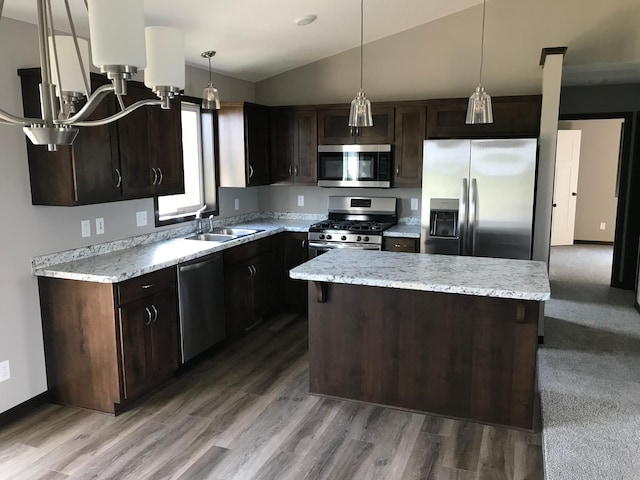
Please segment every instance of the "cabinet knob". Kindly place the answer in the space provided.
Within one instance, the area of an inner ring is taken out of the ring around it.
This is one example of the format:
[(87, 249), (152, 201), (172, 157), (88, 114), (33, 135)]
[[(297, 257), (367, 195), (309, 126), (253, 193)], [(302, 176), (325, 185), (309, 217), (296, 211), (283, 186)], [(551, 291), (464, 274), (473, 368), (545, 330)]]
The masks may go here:
[(394, 244), (394, 247), (397, 248), (401, 248), (401, 245), (399, 244)]
[(577, 196), (577, 192), (572, 192), (571, 195), (573, 196)]
[(554, 203), (552, 205), (553, 208), (557, 207), (557, 205), (558, 204)]

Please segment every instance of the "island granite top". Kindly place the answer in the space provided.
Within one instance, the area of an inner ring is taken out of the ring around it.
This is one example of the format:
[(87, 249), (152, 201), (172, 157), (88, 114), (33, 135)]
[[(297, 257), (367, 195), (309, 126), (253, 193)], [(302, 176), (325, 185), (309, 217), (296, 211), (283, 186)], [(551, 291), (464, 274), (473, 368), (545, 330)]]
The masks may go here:
[(290, 270), (290, 278), (303, 280), (380, 287), (514, 299), (541, 301), (550, 299), (550, 290), (547, 268), (545, 262), (477, 257), (390, 252), (382, 251), (346, 250), (334, 249)]

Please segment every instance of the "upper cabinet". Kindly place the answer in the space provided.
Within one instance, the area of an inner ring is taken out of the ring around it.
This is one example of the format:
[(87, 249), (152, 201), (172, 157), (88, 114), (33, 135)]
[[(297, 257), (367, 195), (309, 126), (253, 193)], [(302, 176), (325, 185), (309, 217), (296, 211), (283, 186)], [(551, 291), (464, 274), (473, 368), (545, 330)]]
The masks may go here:
[(394, 142), (394, 106), (377, 106), (373, 104), (372, 109), (373, 126), (361, 128), (349, 127), (349, 107), (326, 107), (318, 110), (318, 143), (322, 145), (331, 144), (347, 144), (351, 143), (372, 144), (389, 144)]
[(241, 187), (263, 185), (270, 184), (269, 141), (269, 108), (264, 106), (245, 102), (237, 103), (222, 103), (222, 107), (218, 112), (219, 179), (221, 187)]
[(306, 184), (315, 184), (317, 180), (317, 114), (316, 109), (289, 107), (275, 107), (270, 110), (271, 133), (271, 180), (275, 183)]
[[(58, 146), (56, 152), (49, 152), (46, 146), (36, 146), (26, 139), (31, 183), (32, 203), (38, 205), (76, 206), (184, 192), (183, 167), (181, 136), (180, 101), (175, 99), (169, 112), (156, 106), (141, 108), (121, 119), (108, 125), (96, 127), (80, 127), (80, 131), (72, 146)], [(40, 117), (39, 84), (41, 80), (40, 69), (19, 69), (22, 85), (24, 116)], [(141, 99), (155, 98), (151, 91), (138, 82), (128, 82), (128, 95), (123, 98), (126, 106)], [(102, 119), (114, 114), (120, 109), (114, 97), (108, 97), (100, 103), (89, 119)], [(92, 90), (108, 82), (103, 75), (91, 74)]]
[(406, 106), (398, 106), (395, 110), (395, 128), (394, 155), (394, 175), (393, 186), (398, 187), (420, 187), (422, 178), (423, 144), (426, 134), (426, 122), (427, 110), (424, 104)]
[(494, 122), (490, 124), (476, 125), (469, 125), (465, 124), (468, 99), (464, 98), (452, 99), (430, 100), (428, 104), (427, 138), (471, 138), (494, 137), (538, 137), (540, 130), (541, 95), (528, 96), (492, 97)]

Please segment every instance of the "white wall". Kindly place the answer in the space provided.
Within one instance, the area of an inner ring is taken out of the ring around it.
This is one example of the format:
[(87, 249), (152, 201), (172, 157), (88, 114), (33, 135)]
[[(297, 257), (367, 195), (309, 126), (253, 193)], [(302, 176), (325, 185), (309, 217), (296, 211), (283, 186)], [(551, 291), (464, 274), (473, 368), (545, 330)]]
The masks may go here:
[[(30, 257), (155, 231), (151, 225), (140, 229), (135, 226), (135, 211), (146, 210), (153, 226), (153, 199), (145, 199), (79, 207), (36, 207), (31, 204), (25, 137), (20, 128), (0, 124), (0, 202), (3, 206), (0, 210), (0, 261), (3, 271), (0, 281), (0, 361), (10, 360), (11, 380), (0, 383), (0, 413), (5, 411), (47, 390), (45, 371), (39, 303), (36, 278), (30, 275)], [(3, 18), (0, 24), (0, 98), (0, 108), (13, 113), (22, 113), (21, 92), (16, 69), (38, 66), (37, 33), (33, 25)], [(220, 204), (222, 216), (255, 211), (258, 203), (258, 189), (220, 189)], [(255, 100), (254, 84), (216, 75), (215, 81), (224, 100)], [(188, 67), (187, 72), (187, 94), (200, 96), (209, 73)], [(80, 233), (80, 220), (105, 218), (105, 234), (82, 239)], [(233, 210), (233, 198), (240, 198), (241, 211)]]

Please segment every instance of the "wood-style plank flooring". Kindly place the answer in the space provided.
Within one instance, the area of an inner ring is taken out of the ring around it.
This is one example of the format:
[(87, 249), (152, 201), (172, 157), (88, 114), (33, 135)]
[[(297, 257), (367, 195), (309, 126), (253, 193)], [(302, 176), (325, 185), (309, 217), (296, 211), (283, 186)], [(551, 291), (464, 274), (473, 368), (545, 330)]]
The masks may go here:
[(183, 373), (124, 413), (116, 417), (90, 411), (48, 404), (29, 415), (0, 429), (0, 479), (32, 480), (147, 479), (214, 480), (393, 479), (414, 480), (543, 479), (540, 435), (316, 396), (308, 395), (307, 324), (304, 318), (294, 314), (282, 314), (272, 319), (243, 340), (220, 351)]

